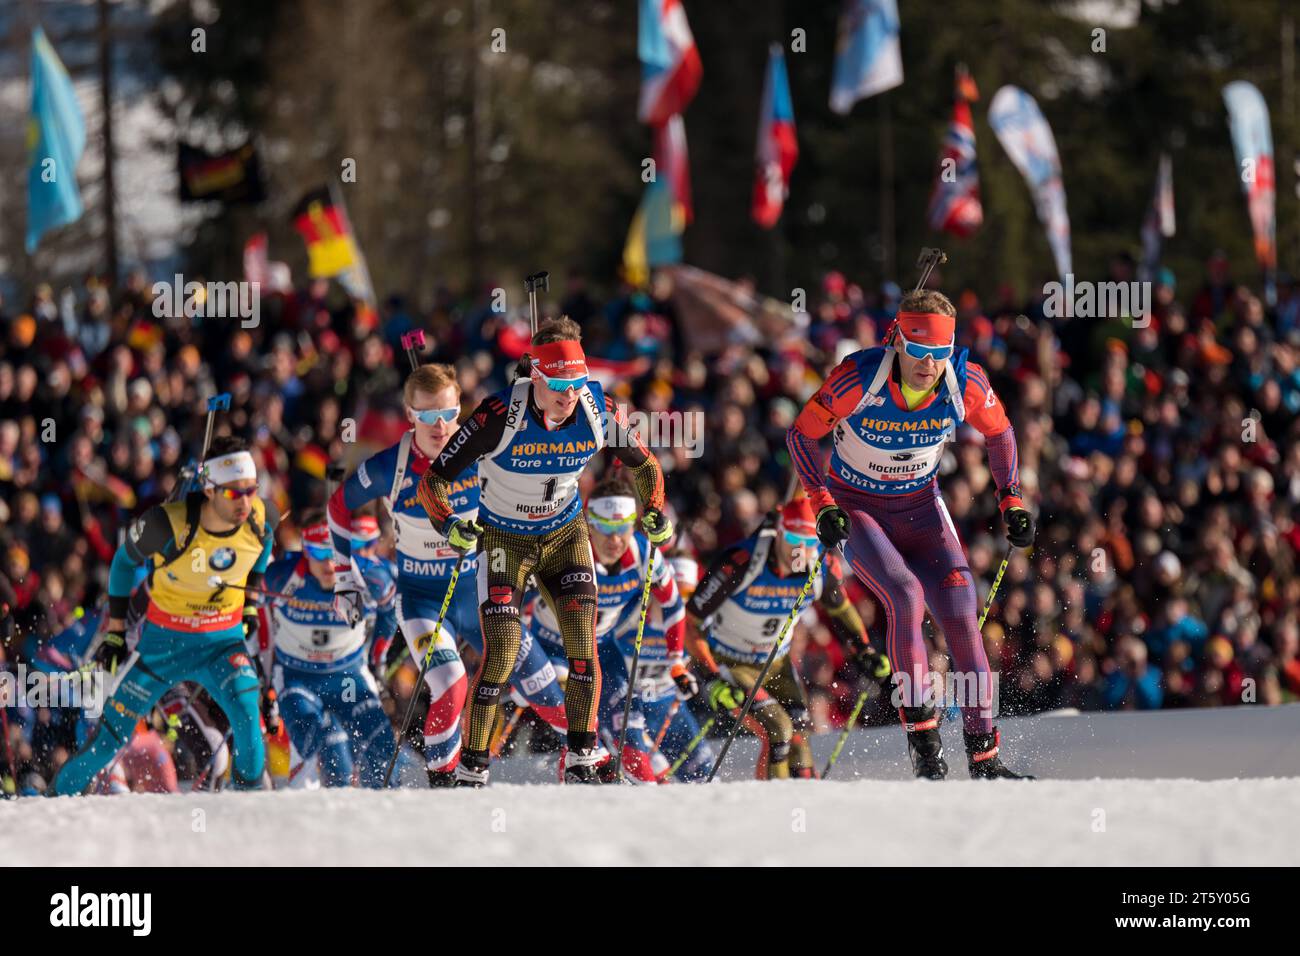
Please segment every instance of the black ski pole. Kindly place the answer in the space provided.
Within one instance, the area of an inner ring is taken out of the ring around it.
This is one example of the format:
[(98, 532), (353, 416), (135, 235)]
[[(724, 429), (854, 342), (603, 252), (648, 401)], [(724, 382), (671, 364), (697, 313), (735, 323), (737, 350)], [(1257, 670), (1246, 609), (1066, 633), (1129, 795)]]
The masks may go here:
[(822, 566), (824, 555), (819, 554), (795, 603), (781, 630), (751, 691), (747, 695), (741, 711), (705, 783), (712, 782), (739, 730), (747, 718), (783, 643), (818, 575)]
[[(529, 297), (530, 320), (530, 338), (537, 333), (539, 322), (538, 291), (549, 291), (549, 271), (542, 270), (525, 277), (525, 289)], [(519, 360), (516, 371), (516, 378), (527, 376), (531, 373), (531, 356), (526, 350)]]

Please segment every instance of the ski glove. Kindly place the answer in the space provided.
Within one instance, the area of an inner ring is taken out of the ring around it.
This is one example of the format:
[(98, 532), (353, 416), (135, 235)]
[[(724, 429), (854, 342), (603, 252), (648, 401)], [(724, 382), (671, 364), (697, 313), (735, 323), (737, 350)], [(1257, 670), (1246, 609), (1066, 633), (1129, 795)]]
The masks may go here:
[(681, 661), (677, 661), (671, 666), (670, 673), (676, 687), (677, 698), (683, 702), (687, 701), (696, 696), (700, 689), (697, 679)]
[(262, 691), (261, 712), (268, 733), (273, 736), (278, 734), (281, 722), (278, 704), (278, 695), (273, 685), (267, 680), (260, 654), (250, 655)]
[(891, 663), (888, 657), (868, 644), (864, 644), (858, 650), (854, 658), (862, 672), (878, 681), (883, 681), (888, 678), (892, 671)]
[(710, 708), (715, 711), (722, 710), (734, 710), (743, 706), (745, 696), (743, 690), (735, 687), (720, 678), (716, 678), (709, 681), (704, 688), (704, 694)]
[(336, 568), (334, 588), (334, 610), (350, 627), (356, 626), (364, 616), (364, 607), (361, 587), (349, 566), (345, 566), (341, 569)]
[(1007, 527), (1007, 536), (1012, 546), (1022, 548), (1031, 546), (1034, 540), (1035, 534), (1034, 522), (1032, 516), (1028, 510), (1014, 507), (1009, 509), (1003, 514)]
[(124, 630), (110, 630), (104, 636), (93, 656), (94, 663), (114, 674), (118, 666), (127, 656), (126, 645), (126, 636)]
[(674, 536), (674, 528), (672, 522), (658, 509), (646, 508), (642, 517), (642, 526), (650, 542), (655, 545), (663, 545)]
[(448, 540), (448, 545), (460, 555), (465, 555), (476, 550), (479, 537), (484, 529), (475, 521), (459, 519), (452, 519), (445, 532)]
[(260, 621), (256, 607), (246, 605), (243, 611), (242, 621), (245, 631), (245, 644), (252, 649), (249, 653), (256, 653), (258, 649), (257, 639), (260, 631)]
[(828, 552), (849, 539), (849, 519), (846, 511), (835, 505), (827, 505), (818, 512), (816, 522), (817, 537)]

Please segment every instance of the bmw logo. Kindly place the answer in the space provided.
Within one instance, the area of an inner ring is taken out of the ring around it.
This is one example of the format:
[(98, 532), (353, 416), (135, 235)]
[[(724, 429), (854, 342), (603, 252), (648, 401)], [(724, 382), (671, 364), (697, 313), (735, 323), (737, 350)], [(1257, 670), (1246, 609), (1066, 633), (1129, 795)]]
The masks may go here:
[(236, 556), (233, 549), (227, 547), (223, 547), (214, 551), (209, 560), (210, 566), (214, 569), (220, 571), (226, 570), (232, 567), (236, 560)]

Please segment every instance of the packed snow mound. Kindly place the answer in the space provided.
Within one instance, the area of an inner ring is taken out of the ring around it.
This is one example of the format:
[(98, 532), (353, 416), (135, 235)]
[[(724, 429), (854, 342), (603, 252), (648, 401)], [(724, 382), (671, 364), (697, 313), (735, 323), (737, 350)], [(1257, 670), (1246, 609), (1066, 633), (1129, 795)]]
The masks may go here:
[(34, 799), (0, 802), (0, 863), (17, 866), (40, 865), (439, 865), (897, 865), (899, 861), (991, 865), (1290, 865), (1300, 841), (1300, 778), (1242, 780), (928, 781), (801, 781), (718, 783), (708, 786), (541, 786), (497, 784), (483, 790), (333, 790)]

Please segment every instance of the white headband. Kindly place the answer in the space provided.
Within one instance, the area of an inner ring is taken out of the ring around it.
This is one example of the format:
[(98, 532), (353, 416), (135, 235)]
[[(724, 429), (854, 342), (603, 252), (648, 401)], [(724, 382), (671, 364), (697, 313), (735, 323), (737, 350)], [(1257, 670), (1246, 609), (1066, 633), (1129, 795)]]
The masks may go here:
[(588, 511), (600, 518), (610, 522), (622, 522), (634, 520), (638, 506), (634, 498), (627, 496), (607, 496), (589, 500), (587, 507)]
[(240, 451), (231, 454), (209, 459), (203, 463), (203, 471), (205, 479), (205, 487), (215, 487), (243, 479), (256, 479), (257, 475), (255, 463), (249, 451)]

